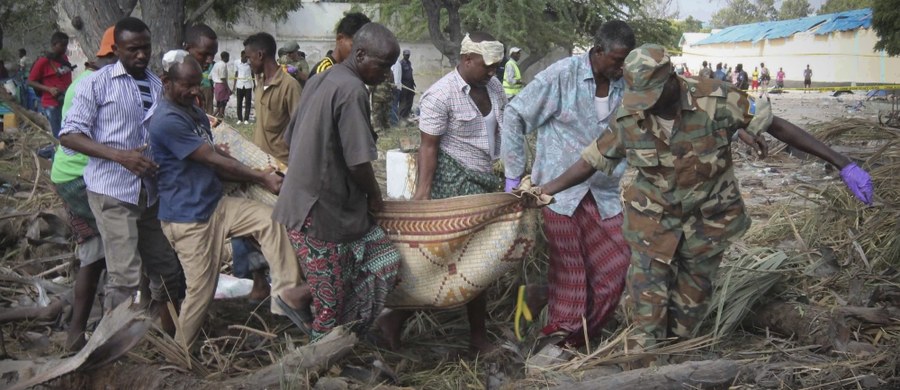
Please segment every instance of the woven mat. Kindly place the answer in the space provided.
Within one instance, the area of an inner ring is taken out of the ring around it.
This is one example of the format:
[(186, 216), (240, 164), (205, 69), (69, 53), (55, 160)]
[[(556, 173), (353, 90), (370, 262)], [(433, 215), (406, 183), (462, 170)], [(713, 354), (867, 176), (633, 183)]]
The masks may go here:
[[(538, 207), (551, 203), (550, 197), (534, 195), (540, 191), (530, 187), (530, 180), (524, 179), (520, 189), (513, 193), (495, 193), (426, 201), (385, 201), (385, 210), (377, 215), (377, 221), (386, 231), (401, 255), (401, 281), (387, 301), (388, 307), (410, 309), (449, 308), (461, 306), (474, 298), (502, 276), (519, 265), (533, 250), (538, 229)], [(271, 166), (286, 169), (231, 127), (223, 123), (212, 128), (214, 140), (217, 145), (225, 145), (232, 156), (251, 168), (265, 169)], [(225, 183), (225, 195), (254, 199), (274, 207), (277, 197), (258, 185)]]

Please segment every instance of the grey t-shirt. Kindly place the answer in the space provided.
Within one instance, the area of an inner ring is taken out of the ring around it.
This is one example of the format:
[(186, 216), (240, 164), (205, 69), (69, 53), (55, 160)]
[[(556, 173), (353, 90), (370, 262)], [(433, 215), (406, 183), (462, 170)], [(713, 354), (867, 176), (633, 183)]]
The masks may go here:
[(367, 196), (351, 179), (349, 167), (377, 160), (377, 150), (371, 126), (368, 93), (353, 64), (348, 61), (334, 66), (329, 70), (309, 79), (285, 135), (285, 141), (290, 147), (288, 170), (272, 217), (290, 229), (299, 231), (308, 216), (312, 220), (307, 233), (310, 237), (330, 242), (342, 243), (354, 241), (368, 232), (374, 223), (368, 212)]

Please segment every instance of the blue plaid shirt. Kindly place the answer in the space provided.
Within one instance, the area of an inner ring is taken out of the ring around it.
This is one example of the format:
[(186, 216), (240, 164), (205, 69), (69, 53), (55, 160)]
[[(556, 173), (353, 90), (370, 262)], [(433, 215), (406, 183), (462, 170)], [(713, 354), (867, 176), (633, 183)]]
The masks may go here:
[[(504, 162), (506, 177), (517, 178), (524, 174), (526, 161), (525, 144), (525, 134), (537, 131), (537, 144), (535, 160), (531, 174), (534, 183), (541, 185), (557, 177), (581, 158), (581, 151), (604, 132), (621, 102), (624, 90), (624, 79), (611, 82), (609, 94), (610, 114), (607, 118), (598, 118), (594, 101), (596, 87), (588, 53), (581, 55), (562, 59), (540, 73), (507, 105), (502, 124), (501, 156)], [(555, 213), (571, 216), (588, 191), (593, 195), (602, 218), (606, 219), (617, 215), (623, 211), (620, 199), (620, 180), (625, 168), (624, 162), (617, 167), (612, 176), (597, 172), (587, 181), (555, 195), (556, 202), (549, 206)]]

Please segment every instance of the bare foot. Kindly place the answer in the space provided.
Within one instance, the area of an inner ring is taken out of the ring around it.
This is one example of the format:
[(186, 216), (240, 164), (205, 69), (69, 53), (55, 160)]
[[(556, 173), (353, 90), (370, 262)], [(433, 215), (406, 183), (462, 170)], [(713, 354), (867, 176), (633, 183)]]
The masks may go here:
[(71, 329), (67, 332), (66, 349), (71, 352), (77, 352), (81, 350), (86, 344), (86, 340), (85, 335), (83, 331), (74, 331)]
[(498, 347), (492, 343), (485, 337), (471, 337), (469, 347), (470, 352), (479, 354), (483, 356), (490, 354), (496, 351)]
[(248, 298), (251, 302), (260, 302), (264, 300), (270, 296), (270, 286), (268, 282), (264, 271), (253, 271), (253, 286)]
[(526, 304), (533, 315), (538, 316), (548, 302), (548, 287), (545, 285), (532, 285), (530, 284), (526, 286), (526, 296), (525, 298)]
[(308, 309), (312, 302), (312, 296), (310, 288), (308, 284), (304, 283), (299, 286), (283, 290), (280, 294), (280, 296), (285, 303), (293, 309), (296, 310)]
[(375, 321), (380, 331), (381, 335), (378, 340), (379, 346), (387, 349), (393, 351), (399, 350), (401, 346), (401, 335), (402, 327), (405, 322), (413, 313), (412, 311), (398, 310), (393, 310), (382, 315)]

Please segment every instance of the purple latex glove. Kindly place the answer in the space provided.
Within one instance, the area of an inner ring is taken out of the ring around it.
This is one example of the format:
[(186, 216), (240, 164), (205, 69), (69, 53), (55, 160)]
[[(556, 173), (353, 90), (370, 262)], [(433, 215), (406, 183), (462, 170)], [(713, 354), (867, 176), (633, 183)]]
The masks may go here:
[(294, 74), (299, 70), (295, 66), (289, 65), (287, 67), (287, 72), (290, 74)]
[(858, 166), (854, 163), (851, 163), (843, 168), (840, 173), (845, 184), (858, 199), (867, 205), (872, 205), (873, 189), (873, 185), (869, 174), (863, 169)]
[(521, 181), (521, 179), (517, 178), (506, 178), (504, 191), (508, 193), (512, 192), (514, 189), (518, 187)]

